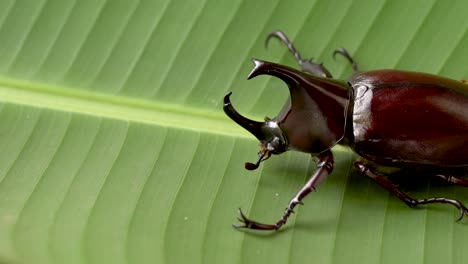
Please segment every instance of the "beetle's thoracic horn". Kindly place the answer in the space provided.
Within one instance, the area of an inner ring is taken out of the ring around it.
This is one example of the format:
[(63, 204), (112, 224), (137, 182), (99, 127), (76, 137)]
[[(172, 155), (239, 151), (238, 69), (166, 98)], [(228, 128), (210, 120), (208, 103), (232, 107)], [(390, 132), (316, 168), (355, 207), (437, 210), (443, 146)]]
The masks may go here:
[(287, 139), (287, 148), (302, 151), (308, 153), (319, 153), (331, 148), (344, 137), (347, 111), (346, 112), (350, 94), (346, 83), (338, 80), (316, 76), (302, 72), (296, 69), (274, 63), (253, 59), (254, 66), (248, 77), (248, 80), (260, 75), (268, 75), (277, 77), (287, 84), (290, 94), (290, 98), (280, 112), (274, 119), (280, 130), (283, 137)]
[(252, 59), (253, 64), (254, 62), (254, 67), (249, 74), (247, 79), (249, 80), (257, 76), (262, 75), (269, 75), (274, 76), (282, 80), (291, 88), (299, 85), (299, 82), (304, 81), (303, 73), (297, 71), (291, 68), (273, 63), (263, 61), (256, 59)]
[(224, 104), (223, 108), (225, 113), (234, 121), (254, 135), (257, 139), (261, 141), (265, 139), (264, 133), (262, 131), (262, 127), (264, 123), (248, 119), (237, 112), (232, 105), (230, 101), (230, 96), (233, 92), (230, 92), (225, 95), (224, 100)]

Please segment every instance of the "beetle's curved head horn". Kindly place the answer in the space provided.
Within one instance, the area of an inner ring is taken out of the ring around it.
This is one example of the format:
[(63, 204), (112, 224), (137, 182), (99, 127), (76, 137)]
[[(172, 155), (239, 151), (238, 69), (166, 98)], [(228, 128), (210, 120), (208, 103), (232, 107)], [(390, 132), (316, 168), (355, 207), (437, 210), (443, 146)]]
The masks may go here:
[(261, 145), (260, 151), (258, 153), (258, 158), (255, 164), (249, 162), (245, 163), (245, 168), (249, 170), (253, 170), (257, 168), (261, 162), (269, 158), (273, 154), (278, 154), (287, 150), (287, 143), (278, 125), (275, 121), (266, 118), (264, 122), (253, 121), (241, 115), (235, 110), (230, 101), (231, 91), (225, 95), (223, 108), (225, 113), (234, 121), (251, 133), (260, 141)]
[(225, 95), (224, 100), (224, 104), (223, 109), (226, 114), (234, 121), (241, 126), (254, 135), (257, 139), (261, 141), (265, 140), (265, 136), (262, 131), (262, 126), (264, 126), (264, 122), (260, 122), (248, 119), (237, 112), (232, 105), (230, 98), (232, 92), (230, 92)]

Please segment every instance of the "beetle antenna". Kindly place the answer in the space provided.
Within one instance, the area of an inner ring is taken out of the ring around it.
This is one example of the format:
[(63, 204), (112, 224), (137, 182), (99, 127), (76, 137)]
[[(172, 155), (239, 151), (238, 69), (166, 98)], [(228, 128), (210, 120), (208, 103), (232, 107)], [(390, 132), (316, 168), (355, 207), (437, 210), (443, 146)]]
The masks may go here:
[(300, 64), (303, 62), (304, 62), (300, 55), (297, 51), (292, 43), (282, 31), (272, 31), (267, 37), (265, 41), (265, 47), (266, 49), (271, 38), (276, 38), (283, 42), (287, 47), (288, 49), (293, 55), (296, 61)]
[(246, 162), (245, 165), (245, 169), (250, 170), (254, 170), (258, 168), (260, 163), (265, 160), (269, 158), (271, 155), (270, 151), (269, 151), (266, 149), (262, 150), (261, 150), (258, 155), (258, 158), (255, 164), (254, 163)]
[(336, 59), (336, 54), (339, 54), (346, 58), (348, 61), (348, 62), (352, 64), (352, 67), (355, 72), (358, 72), (358, 66), (357, 64), (351, 56), (346, 49), (342, 48), (337, 48), (333, 53), (333, 58)]

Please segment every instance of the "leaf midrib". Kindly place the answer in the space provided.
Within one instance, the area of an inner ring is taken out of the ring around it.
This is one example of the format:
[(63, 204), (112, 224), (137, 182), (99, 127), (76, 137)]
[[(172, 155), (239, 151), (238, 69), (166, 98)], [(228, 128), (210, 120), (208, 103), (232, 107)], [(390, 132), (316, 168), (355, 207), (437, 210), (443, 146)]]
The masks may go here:
[(145, 100), (141, 99), (93, 92), (66, 87), (62, 87), (43, 84), (15, 79), (11, 79), (4, 77), (0, 77), (0, 101), (3, 102), (67, 112), (69, 112), (132, 122), (152, 124), (165, 127), (177, 128), (244, 138), (252, 138), (246, 131), (226, 117), (222, 112), (210, 111), (192, 107)]

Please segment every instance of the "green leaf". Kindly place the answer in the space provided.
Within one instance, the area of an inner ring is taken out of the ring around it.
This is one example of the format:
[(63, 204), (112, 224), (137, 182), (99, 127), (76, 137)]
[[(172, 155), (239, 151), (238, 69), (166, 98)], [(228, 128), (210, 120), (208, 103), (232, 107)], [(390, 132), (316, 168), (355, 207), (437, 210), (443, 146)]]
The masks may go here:
[[(308, 155), (293, 152), (273, 157), (255, 172), (244, 171), (242, 163), (256, 159), (257, 141), (221, 113), (222, 96), (228, 91), (233, 91), (232, 100), (241, 113), (257, 119), (275, 116), (287, 97), (287, 90), (280, 81), (265, 76), (246, 81), (253, 57), (297, 67), (283, 45), (271, 42), (267, 51), (263, 46), (266, 35), (277, 28), (286, 32), (303, 55), (323, 62), (334, 75), (344, 79), (353, 71), (343, 58), (332, 60), (331, 55), (336, 47), (346, 47), (359, 63), (360, 69), (394, 68), (434, 73), (457, 79), (468, 78), (468, 1), (364, 1), (208, 0), (194, 1), (172, 0), (4, 0), (0, 5), (0, 263), (377, 263), (465, 263), (468, 255), (465, 249), (468, 235), (466, 220), (454, 223), (458, 212), (449, 206), (428, 206), (414, 211), (353, 170), (352, 162), (357, 157), (345, 148), (334, 148), (336, 163), (333, 174), (310, 196), (282, 230), (273, 233), (239, 232), (232, 228), (239, 206), (251, 217), (263, 222), (274, 222), (280, 217), (287, 203), (315, 168)], [(411, 190), (414, 197), (445, 196), (468, 202), (468, 193), (463, 188), (426, 183)]]

